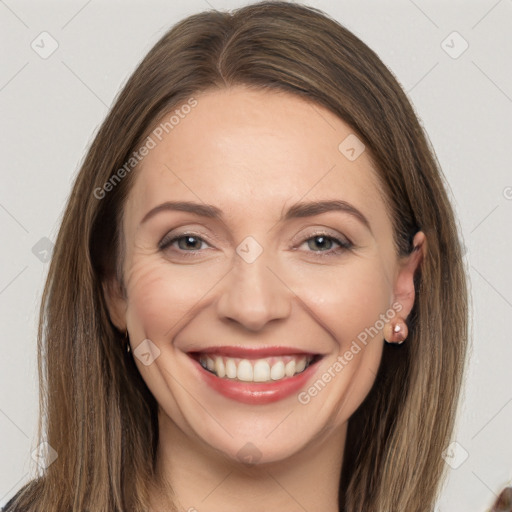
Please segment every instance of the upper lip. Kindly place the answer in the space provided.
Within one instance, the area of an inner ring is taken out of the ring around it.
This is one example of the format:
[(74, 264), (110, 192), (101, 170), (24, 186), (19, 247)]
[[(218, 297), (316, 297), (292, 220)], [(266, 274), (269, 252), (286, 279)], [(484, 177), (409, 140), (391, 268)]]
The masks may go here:
[(318, 355), (317, 353), (292, 347), (277, 346), (265, 347), (254, 347), (232, 346), (219, 346), (215, 347), (208, 347), (189, 351), (190, 354), (212, 354), (235, 358), (257, 359), (274, 356), (295, 355), (309, 355), (313, 356)]

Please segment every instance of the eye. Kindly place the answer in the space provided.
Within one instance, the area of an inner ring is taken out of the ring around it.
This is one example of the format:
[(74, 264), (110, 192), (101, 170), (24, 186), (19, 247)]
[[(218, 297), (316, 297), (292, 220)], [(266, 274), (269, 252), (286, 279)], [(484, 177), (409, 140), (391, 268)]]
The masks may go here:
[[(352, 248), (353, 244), (347, 240), (335, 237), (326, 233), (317, 233), (312, 236), (304, 240), (301, 245), (307, 244), (307, 246), (313, 253), (323, 253), (318, 256), (323, 256), (334, 255)], [(209, 246), (205, 240), (199, 236), (192, 233), (185, 233), (174, 236), (168, 235), (159, 243), (159, 249), (163, 251), (174, 246), (173, 249), (181, 253), (190, 253), (186, 256), (192, 256), (202, 249)]]
[(205, 241), (200, 237), (191, 233), (185, 233), (172, 237), (166, 236), (159, 244), (159, 249), (164, 250), (170, 247), (176, 243), (177, 247), (177, 250), (185, 252), (193, 252), (197, 251), (201, 249), (203, 243), (207, 245)]
[(307, 244), (308, 247), (312, 252), (325, 253), (320, 256), (335, 254), (352, 248), (353, 244), (347, 240), (342, 239), (323, 233), (316, 233), (315, 235), (304, 240), (303, 244)]

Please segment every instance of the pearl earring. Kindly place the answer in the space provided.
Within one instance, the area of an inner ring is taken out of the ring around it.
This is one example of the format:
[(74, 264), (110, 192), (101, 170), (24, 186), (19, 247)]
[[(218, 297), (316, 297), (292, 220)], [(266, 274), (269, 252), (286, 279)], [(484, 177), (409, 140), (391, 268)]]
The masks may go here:
[(401, 317), (396, 317), (398, 318), (388, 323), (384, 327), (384, 338), (386, 342), (391, 343), (402, 344), (408, 336), (408, 329), (404, 319)]

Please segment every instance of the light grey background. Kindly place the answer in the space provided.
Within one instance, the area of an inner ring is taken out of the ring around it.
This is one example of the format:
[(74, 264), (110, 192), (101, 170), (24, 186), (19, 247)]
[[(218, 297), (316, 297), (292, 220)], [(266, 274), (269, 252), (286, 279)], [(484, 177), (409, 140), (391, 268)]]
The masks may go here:
[[(486, 511), (501, 488), (512, 481), (512, 399), (510, 318), (512, 313), (511, 226), (512, 210), (511, 134), (512, 100), (512, 0), (435, 1), (427, 0), (349, 1), (319, 0), (307, 2), (329, 13), (374, 49), (407, 91), (428, 134), (446, 176), (467, 250), (465, 255), (473, 293), (472, 346), (463, 403), (453, 441), (458, 443), (446, 456), (449, 472), (438, 506), (439, 512)], [(221, 0), (193, 0), (137, 2), (92, 0), (51, 2), (0, 0), (1, 45), (0, 100), (2, 133), (0, 207), (1, 246), (0, 257), (0, 310), (2, 331), (0, 421), (0, 507), (28, 480), (35, 443), (37, 414), (36, 325), (40, 297), (48, 265), (47, 260), (72, 183), (89, 143), (118, 91), (144, 55), (170, 26), (188, 14), (211, 8), (224, 9), (238, 7), (248, 2)], [(46, 60), (39, 55), (50, 50), (53, 38), (59, 46)]]

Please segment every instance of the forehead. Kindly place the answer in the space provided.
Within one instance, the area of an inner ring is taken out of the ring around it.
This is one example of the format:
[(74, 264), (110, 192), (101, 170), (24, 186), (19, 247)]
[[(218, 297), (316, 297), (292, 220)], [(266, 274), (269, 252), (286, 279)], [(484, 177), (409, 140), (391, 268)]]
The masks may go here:
[(216, 205), (237, 217), (241, 215), (279, 216), (284, 208), (299, 200), (340, 199), (351, 202), (376, 221), (383, 215), (384, 207), (375, 171), (367, 149), (358, 154), (363, 149), (352, 129), (334, 114), (325, 108), (288, 93), (234, 87), (195, 95), (195, 107), (178, 112), (170, 123), (171, 113), (163, 117), (155, 126), (160, 129), (151, 133), (154, 145), (136, 170), (135, 182), (131, 192), (127, 212), (133, 222), (139, 221), (147, 210), (165, 201), (178, 200), (200, 201)]

